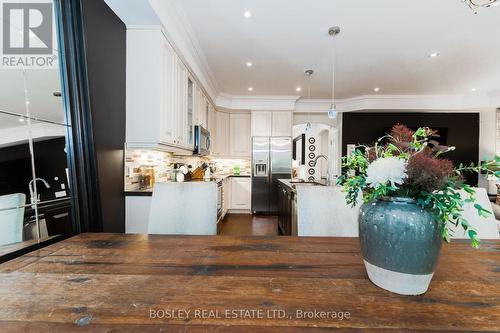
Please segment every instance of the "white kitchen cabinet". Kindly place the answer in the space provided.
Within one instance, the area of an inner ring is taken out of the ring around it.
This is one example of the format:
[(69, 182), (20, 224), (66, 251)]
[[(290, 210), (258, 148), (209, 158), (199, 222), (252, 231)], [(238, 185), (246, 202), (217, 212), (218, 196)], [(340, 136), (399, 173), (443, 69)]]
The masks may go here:
[(177, 131), (176, 114), (174, 111), (174, 106), (177, 100), (174, 98), (175, 90), (175, 81), (174, 79), (177, 72), (177, 60), (175, 52), (165, 38), (161, 38), (162, 50), (161, 83), (160, 99), (161, 103), (160, 110), (161, 123), (160, 124), (161, 128), (160, 133), (160, 142), (167, 144), (177, 144), (177, 139), (176, 135)]
[(208, 108), (207, 123), (208, 129), (210, 133), (211, 139), (211, 144), (210, 151), (211, 149), (211, 154), (215, 154), (217, 150), (216, 144), (217, 146), (216, 137), (217, 133), (216, 118), (216, 113), (215, 109), (211, 103), (208, 103)]
[(219, 156), (229, 156), (229, 144), (230, 122), (230, 118), (228, 113), (224, 112), (216, 112), (216, 129), (217, 127), (215, 138), (212, 140), (215, 141), (216, 149), (214, 155)]
[(189, 81), (194, 82), (189, 76), (189, 72), (170, 44), (160, 28), (142, 29), (132, 29), (127, 29), (127, 62), (126, 135), (127, 146), (139, 148), (158, 148), (184, 154), (191, 154), (193, 148), (191, 138), (192, 131), (191, 127), (194, 123), (188, 114), (188, 97)]
[(207, 101), (205, 96), (203, 92), (198, 85), (196, 85), (195, 98), (195, 124), (207, 128), (207, 124), (206, 101)]
[(176, 123), (177, 133), (176, 131), (177, 142), (179, 145), (192, 148), (190, 144), (189, 133), (190, 120), (193, 121), (188, 116), (189, 109), (188, 108), (188, 95), (189, 81), (188, 74), (187, 70), (181, 60), (177, 58), (177, 68), (176, 93), (176, 105), (174, 105), (173, 112), (175, 112), (176, 118)]
[(250, 114), (246, 113), (247, 114), (230, 114), (230, 138), (229, 142), (230, 148), (230, 157), (250, 157), (251, 127), (251, 119)]
[(252, 111), (251, 114), (251, 136), (272, 136), (272, 113), (267, 111)]
[(292, 136), (293, 119), (293, 115), (292, 111), (253, 111), (251, 114), (251, 136)]
[(231, 177), (231, 197), (230, 206), (232, 210), (251, 210), (251, 178), (247, 177)]
[(125, 196), (125, 232), (127, 233), (148, 234), (148, 225), (150, 212), (151, 202), (152, 196)]
[(227, 213), (231, 206), (231, 183), (230, 179), (232, 179), (228, 177), (223, 180), (223, 217)]
[(272, 114), (272, 136), (292, 136), (293, 119), (293, 115), (291, 111), (273, 111)]

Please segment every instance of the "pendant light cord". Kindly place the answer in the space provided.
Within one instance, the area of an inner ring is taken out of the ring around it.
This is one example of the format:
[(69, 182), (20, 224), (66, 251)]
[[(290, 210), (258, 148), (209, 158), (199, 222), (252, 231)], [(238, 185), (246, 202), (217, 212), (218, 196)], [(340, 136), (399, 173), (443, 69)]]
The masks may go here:
[(335, 38), (333, 38), (333, 44), (332, 42), (333, 47), (332, 54), (332, 106), (336, 109), (335, 90), (335, 63), (336, 57)]
[[(310, 72), (306, 71), (306, 73), (308, 81), (308, 100), (310, 100), (311, 96), (311, 87), (312, 75), (312, 71)], [(308, 124), (310, 124), (311, 117), (310, 110), (308, 112)]]

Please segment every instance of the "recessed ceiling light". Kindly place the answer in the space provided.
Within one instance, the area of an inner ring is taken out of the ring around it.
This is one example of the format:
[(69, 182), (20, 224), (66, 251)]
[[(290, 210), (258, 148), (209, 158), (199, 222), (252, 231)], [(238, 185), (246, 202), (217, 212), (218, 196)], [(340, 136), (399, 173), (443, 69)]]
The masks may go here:
[(23, 122), (26, 120), (22, 117), (19, 117), (18, 120), (19, 122)]
[(476, 92), (478, 90), (475, 88), (471, 88), (472, 93), (473, 92)]
[(249, 18), (253, 15), (252, 14), (249, 10), (246, 10), (243, 15), (244, 15), (245, 18)]
[(434, 53), (430, 53), (429, 56), (431, 58), (435, 58), (439, 56), (440, 54), (437, 52), (432, 52)]
[(372, 90), (375, 92), (379, 92), (380, 90), (381, 89), (377, 87)]
[(296, 90), (298, 92), (302, 91), (301, 90), (301, 87), (297, 87)]
[(253, 63), (249, 61), (247, 62), (246, 63), (247, 68), (248, 67), (252, 67), (253, 65)]
[(251, 92), (253, 91), (253, 87), (248, 87), (248, 91)]

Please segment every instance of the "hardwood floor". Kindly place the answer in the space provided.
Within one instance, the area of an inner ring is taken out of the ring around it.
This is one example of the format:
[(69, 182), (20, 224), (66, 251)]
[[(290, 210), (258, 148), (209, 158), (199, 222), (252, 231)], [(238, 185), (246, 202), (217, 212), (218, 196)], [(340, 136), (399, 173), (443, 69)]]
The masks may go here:
[(221, 223), (223, 223), (219, 235), (246, 236), (274, 236), (278, 235), (278, 217), (276, 216), (241, 214), (228, 214)]

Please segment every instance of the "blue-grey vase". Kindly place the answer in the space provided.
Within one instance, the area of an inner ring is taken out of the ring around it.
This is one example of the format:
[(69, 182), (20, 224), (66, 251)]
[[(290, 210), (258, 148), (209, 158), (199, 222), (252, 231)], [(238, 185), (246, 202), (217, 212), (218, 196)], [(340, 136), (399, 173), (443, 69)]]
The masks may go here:
[(425, 293), (428, 288), (435, 270), (441, 247), (440, 227), (431, 213), (423, 209), (413, 200), (409, 198), (399, 198), (391, 197), (363, 204), (360, 209), (359, 222), (359, 237), (365, 265), (369, 278), (375, 285), (392, 292), (404, 295), (417, 295)]

